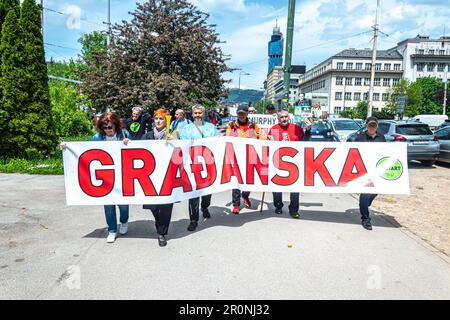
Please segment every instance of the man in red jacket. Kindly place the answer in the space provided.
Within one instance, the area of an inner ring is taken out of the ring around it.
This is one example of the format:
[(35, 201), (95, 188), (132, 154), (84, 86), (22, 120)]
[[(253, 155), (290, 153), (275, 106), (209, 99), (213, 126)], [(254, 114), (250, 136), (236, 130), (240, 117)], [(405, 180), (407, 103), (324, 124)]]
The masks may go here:
[[(307, 126), (305, 131), (299, 126), (295, 124), (289, 122), (290, 118), (287, 110), (281, 110), (278, 114), (278, 121), (279, 123), (271, 128), (268, 135), (268, 139), (274, 141), (296, 141), (309, 140), (311, 132), (312, 123), (307, 120), (305, 122)], [(300, 193), (290, 193), (290, 199), (289, 212), (292, 217), (298, 219), (300, 216), (298, 212), (299, 210), (299, 201)], [(275, 210), (275, 214), (282, 214), (283, 201), (282, 200), (282, 192), (274, 192), (273, 195)]]

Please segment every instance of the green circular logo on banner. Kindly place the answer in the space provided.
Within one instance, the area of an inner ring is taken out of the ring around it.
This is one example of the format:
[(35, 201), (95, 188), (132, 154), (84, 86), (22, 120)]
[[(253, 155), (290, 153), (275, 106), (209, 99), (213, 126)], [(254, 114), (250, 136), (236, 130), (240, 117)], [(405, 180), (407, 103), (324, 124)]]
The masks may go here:
[(136, 122), (133, 122), (130, 126), (130, 130), (134, 133), (138, 132), (140, 128), (140, 124)]
[[(385, 172), (381, 173), (381, 177), (387, 180), (392, 181), (399, 179), (402, 176), (403, 172), (403, 167), (402, 163), (398, 160), (397, 160), (388, 168), (387, 168)], [(390, 160), (390, 158), (386, 157), (379, 160), (376, 166), (378, 167), (383, 165), (386, 161)]]

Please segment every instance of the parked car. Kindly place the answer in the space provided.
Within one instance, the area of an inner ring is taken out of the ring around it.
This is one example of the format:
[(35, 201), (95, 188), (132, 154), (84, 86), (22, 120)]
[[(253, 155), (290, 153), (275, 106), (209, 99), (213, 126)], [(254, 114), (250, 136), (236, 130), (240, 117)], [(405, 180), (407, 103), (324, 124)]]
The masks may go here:
[(443, 128), (448, 127), (450, 126), (450, 120), (445, 120), (444, 122), (437, 127), (436, 126), (436, 131)]
[(311, 136), (310, 141), (337, 141), (332, 128), (331, 127), (326, 121), (317, 121), (312, 124), (311, 131)]
[(359, 125), (360, 125), (361, 128), (365, 126), (365, 120), (361, 119), (352, 119)]
[(450, 126), (447, 126), (435, 132), (435, 136), (439, 139), (440, 148), (440, 152), (439, 161), (450, 163)]
[[(430, 129), (428, 125), (415, 121), (380, 120), (379, 123), (378, 132), (384, 135), (387, 142), (404, 142), (408, 143), (407, 151), (408, 160), (418, 160), (427, 166), (432, 166), (439, 157), (440, 148), (438, 139)], [(350, 135), (347, 141), (355, 142), (356, 134), (366, 131), (366, 128), (362, 128), (355, 133)]]
[(337, 141), (347, 141), (348, 136), (361, 128), (353, 119), (343, 118), (331, 118), (327, 119), (327, 123), (329, 124), (333, 131)]

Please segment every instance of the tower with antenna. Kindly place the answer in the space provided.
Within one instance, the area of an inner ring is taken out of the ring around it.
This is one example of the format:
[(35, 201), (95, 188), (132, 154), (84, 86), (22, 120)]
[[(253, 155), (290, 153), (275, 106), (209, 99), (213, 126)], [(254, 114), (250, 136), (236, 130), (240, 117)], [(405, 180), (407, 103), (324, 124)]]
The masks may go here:
[(277, 20), (276, 25), (273, 29), (273, 33), (270, 40), (268, 44), (268, 51), (269, 61), (268, 70), (268, 74), (270, 74), (276, 66), (282, 66), (283, 62), (283, 55), (284, 41), (283, 36), (278, 25), (278, 21)]

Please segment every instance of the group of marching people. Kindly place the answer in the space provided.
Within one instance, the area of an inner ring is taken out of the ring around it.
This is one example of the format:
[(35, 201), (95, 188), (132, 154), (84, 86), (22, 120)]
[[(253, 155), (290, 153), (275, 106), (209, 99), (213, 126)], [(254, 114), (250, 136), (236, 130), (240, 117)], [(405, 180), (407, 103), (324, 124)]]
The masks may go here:
[[(192, 120), (186, 119), (184, 111), (180, 109), (175, 112), (175, 119), (167, 129), (166, 117), (170, 112), (165, 109), (159, 109), (154, 112), (152, 117), (148, 114), (143, 114), (143, 109), (139, 107), (132, 108), (132, 117), (124, 122), (116, 112), (106, 112), (96, 119), (95, 123), (97, 134), (92, 137), (92, 141), (122, 141), (126, 145), (132, 140), (171, 140), (175, 139), (188, 140), (219, 136), (217, 119), (206, 121), (208, 116), (203, 105), (197, 104), (192, 107)], [(290, 122), (290, 116), (287, 110), (278, 111), (278, 123), (266, 133), (261, 130), (258, 125), (251, 122), (248, 117), (249, 111), (247, 106), (242, 105), (237, 108), (237, 119), (228, 123), (226, 129), (226, 136), (276, 141), (309, 141), (312, 123), (306, 120), (306, 129)], [(128, 232), (129, 205), (118, 205), (120, 213), (120, 227), (118, 228), (115, 205), (105, 205), (104, 209), (108, 230), (107, 242), (112, 243), (117, 239), (117, 233), (124, 235)], [(166, 238), (170, 224), (173, 207), (173, 203), (168, 204), (146, 205), (142, 208), (151, 210), (154, 216), (159, 246), (167, 246)], [(189, 212), (190, 222), (187, 228), (189, 232), (197, 229), (201, 209), (203, 217), (207, 219), (212, 217), (209, 211), (212, 195), (207, 195), (189, 200)], [(232, 194), (233, 213), (239, 215), (241, 208), (241, 198), (245, 207), (251, 208), (250, 192), (233, 189)], [(361, 195), (360, 206), (364, 228), (371, 230), (368, 208), (375, 197), (371, 195)], [(299, 219), (299, 193), (291, 192), (290, 197), (289, 214), (294, 218)], [(282, 193), (274, 192), (273, 197), (276, 214), (282, 214)], [(365, 137), (365, 141), (380, 141), (381, 136), (376, 132), (371, 131), (369, 137)], [(374, 120), (369, 118), (367, 124), (373, 124)], [(61, 149), (65, 148), (65, 144), (61, 144)], [(149, 123), (153, 119), (153, 126)]]

